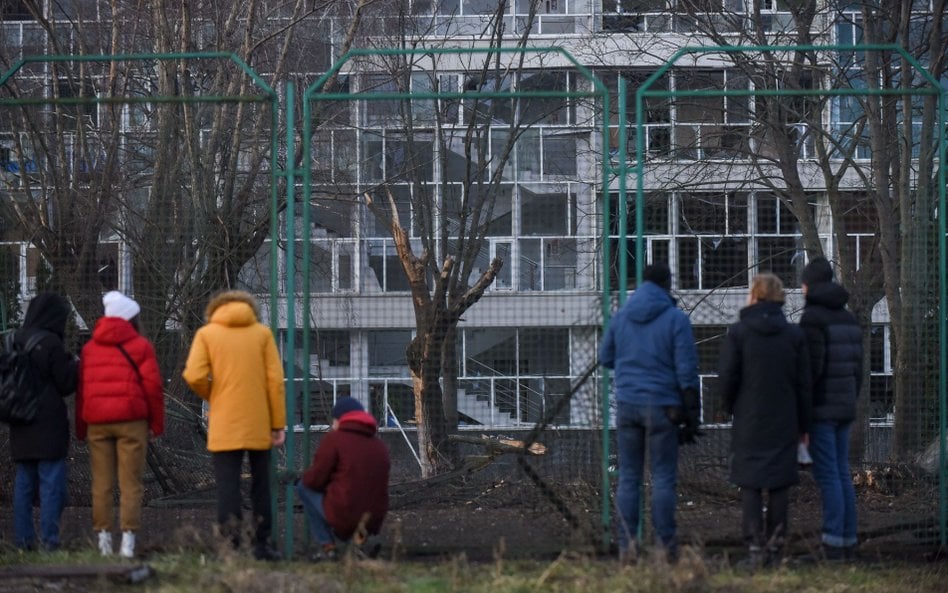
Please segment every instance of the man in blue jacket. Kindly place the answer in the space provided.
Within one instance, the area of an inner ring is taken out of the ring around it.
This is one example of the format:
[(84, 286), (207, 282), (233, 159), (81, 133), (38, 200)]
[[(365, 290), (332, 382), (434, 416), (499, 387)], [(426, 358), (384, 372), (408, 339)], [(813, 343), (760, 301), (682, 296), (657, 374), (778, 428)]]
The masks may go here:
[(619, 476), (617, 492), (619, 559), (632, 559), (636, 553), (641, 488), (646, 447), (649, 452), (652, 485), (651, 512), (659, 550), (672, 560), (677, 556), (676, 526), (675, 518), (678, 448), (680, 443), (694, 442), (700, 421), (699, 379), (697, 369), (697, 353), (690, 322), (670, 295), (671, 273), (666, 263), (656, 263), (645, 268), (642, 283), (612, 319), (600, 346), (599, 365), (613, 369), (617, 409), (616, 421)]

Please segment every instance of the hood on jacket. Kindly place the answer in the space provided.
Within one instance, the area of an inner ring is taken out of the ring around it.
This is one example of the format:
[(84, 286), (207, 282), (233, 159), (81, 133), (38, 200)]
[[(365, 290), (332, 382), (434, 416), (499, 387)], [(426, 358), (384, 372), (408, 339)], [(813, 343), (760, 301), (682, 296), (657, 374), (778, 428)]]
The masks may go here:
[(653, 282), (646, 281), (635, 290), (624, 306), (632, 320), (637, 323), (646, 323), (654, 319), (670, 308), (675, 306), (675, 301), (668, 292)]
[(373, 436), (377, 431), (377, 423), (374, 417), (366, 411), (352, 411), (344, 414), (338, 419), (339, 423), (339, 430), (364, 434), (368, 436)]
[(249, 325), (256, 322), (259, 318), (259, 308), (256, 300), (249, 292), (238, 290), (231, 290), (218, 293), (209, 301), (205, 311), (205, 318), (207, 322), (215, 321), (227, 325)]
[(42, 329), (53, 333), (62, 338), (65, 330), (65, 325), (70, 313), (70, 306), (66, 299), (55, 293), (45, 292), (37, 295), (31, 300), (26, 313), (22, 329)]
[(96, 323), (92, 335), (92, 339), (98, 343), (108, 345), (120, 344), (128, 341), (139, 335), (139, 333), (131, 322), (119, 317), (100, 317)]
[(774, 302), (759, 302), (743, 308), (740, 312), (740, 319), (754, 332), (766, 335), (774, 334), (780, 332), (788, 323), (783, 311), (783, 304)]
[(806, 303), (816, 305), (823, 306), (830, 309), (840, 309), (844, 308), (849, 299), (849, 295), (845, 288), (839, 284), (834, 282), (823, 282), (807, 286), (807, 293), (805, 297)]

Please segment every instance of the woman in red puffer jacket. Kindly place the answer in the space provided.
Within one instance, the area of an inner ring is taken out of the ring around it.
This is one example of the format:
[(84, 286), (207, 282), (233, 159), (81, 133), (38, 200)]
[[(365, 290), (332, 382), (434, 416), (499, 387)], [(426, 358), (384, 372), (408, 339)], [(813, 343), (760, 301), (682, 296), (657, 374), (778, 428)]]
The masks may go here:
[(117, 476), (120, 494), (120, 508), (119, 521), (122, 534), (120, 556), (134, 557), (135, 533), (140, 527), (144, 467), (149, 438), (161, 435), (164, 428), (164, 406), (162, 382), (155, 352), (151, 343), (139, 333), (137, 320), (141, 307), (134, 301), (116, 290), (104, 295), (105, 316), (97, 321), (90, 341), (83, 348), (80, 359), (76, 422), (77, 438), (88, 441), (92, 478), (93, 526), (98, 535), (98, 548), (103, 555), (112, 555), (113, 498), (115, 481)]

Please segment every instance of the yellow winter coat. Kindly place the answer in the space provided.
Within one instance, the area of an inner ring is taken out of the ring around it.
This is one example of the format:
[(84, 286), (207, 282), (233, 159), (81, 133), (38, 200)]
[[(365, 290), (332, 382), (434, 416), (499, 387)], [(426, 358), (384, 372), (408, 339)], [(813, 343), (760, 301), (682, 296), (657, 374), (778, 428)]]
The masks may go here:
[(208, 323), (198, 330), (194, 338), (182, 377), (195, 393), (209, 402), (208, 450), (213, 452), (245, 449), (252, 450), (267, 450), (271, 448), (271, 430), (285, 429), (286, 421), (284, 375), (278, 350), (271, 330), (259, 322), (254, 298), (244, 291), (229, 291), (217, 295), (208, 305), (206, 312)]

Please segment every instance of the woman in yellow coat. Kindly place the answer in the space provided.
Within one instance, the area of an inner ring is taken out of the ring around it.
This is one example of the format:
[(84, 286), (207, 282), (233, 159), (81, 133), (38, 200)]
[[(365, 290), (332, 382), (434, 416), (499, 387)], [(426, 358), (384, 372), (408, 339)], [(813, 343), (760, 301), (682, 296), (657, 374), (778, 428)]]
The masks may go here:
[(206, 309), (207, 323), (196, 332), (182, 377), (193, 391), (209, 404), (208, 449), (211, 453), (217, 486), (218, 519), (223, 535), (230, 538), (235, 548), (240, 546), (241, 507), (240, 476), (244, 457), (248, 457), (251, 473), (251, 500), (255, 530), (253, 554), (259, 560), (278, 560), (280, 555), (269, 545), (272, 526), (269, 483), (270, 448), (284, 443), (286, 420), (284, 377), (281, 359), (271, 330), (259, 321), (258, 304), (250, 294), (242, 291), (226, 291), (213, 296)]

